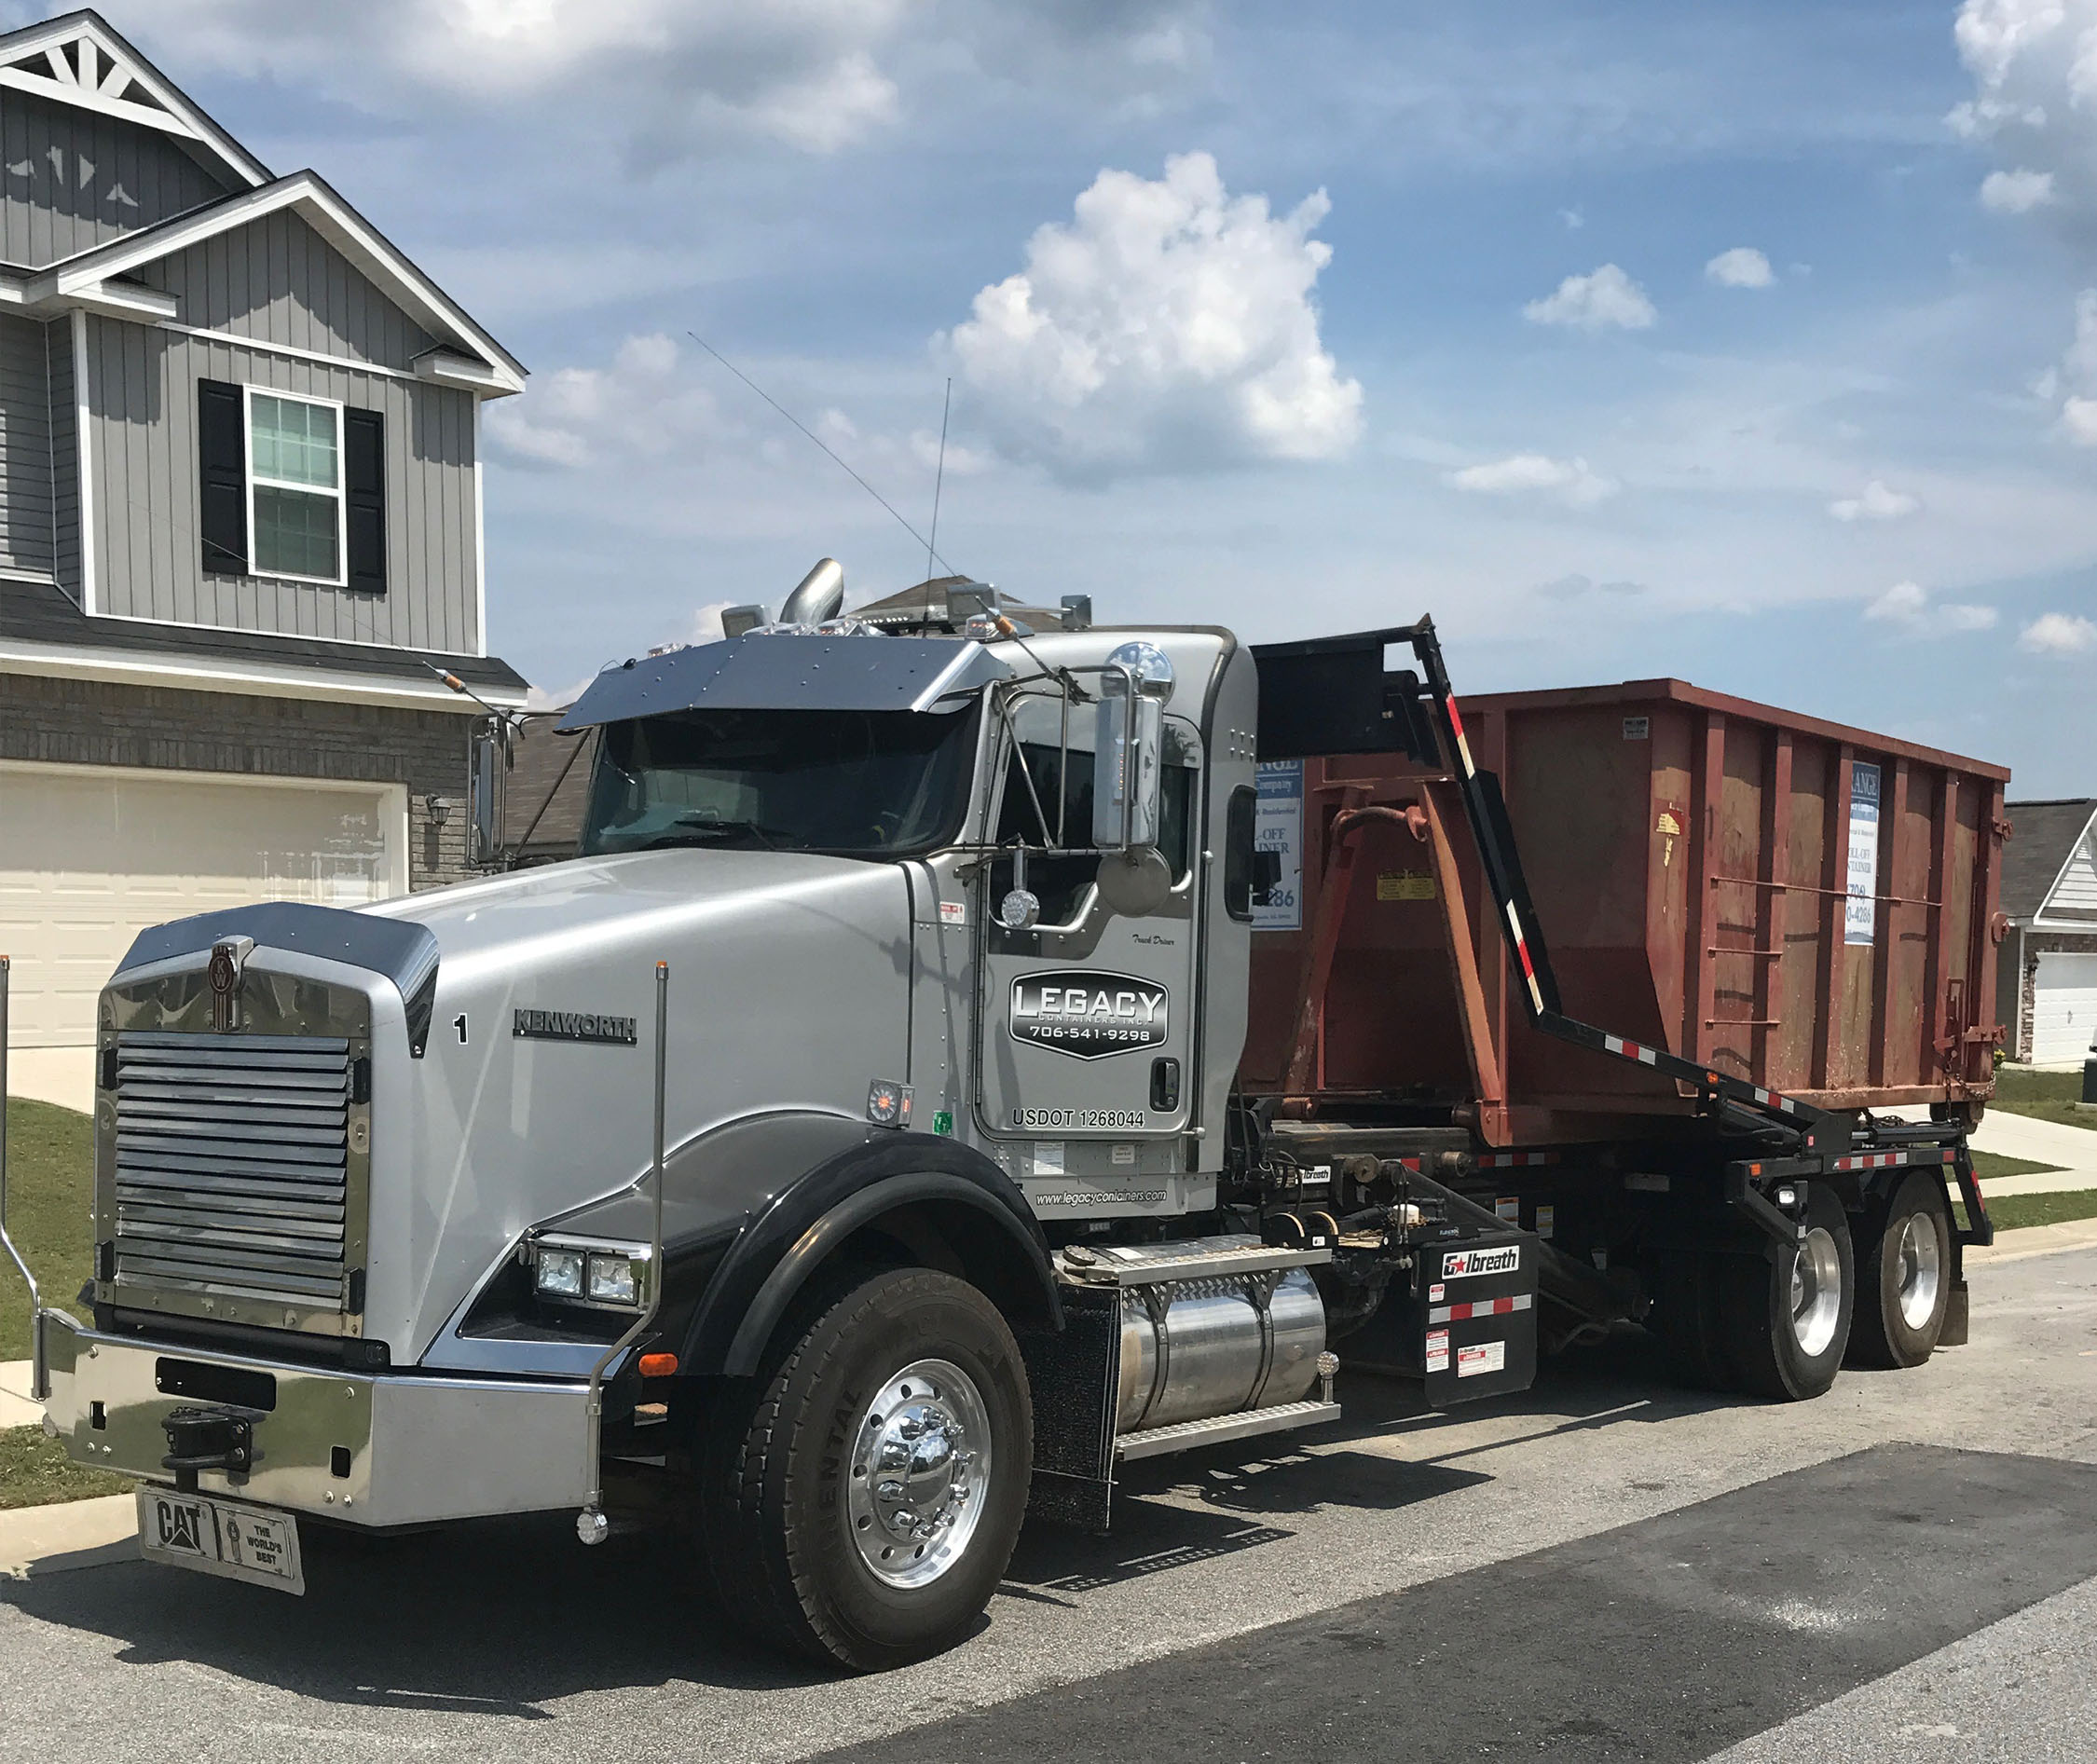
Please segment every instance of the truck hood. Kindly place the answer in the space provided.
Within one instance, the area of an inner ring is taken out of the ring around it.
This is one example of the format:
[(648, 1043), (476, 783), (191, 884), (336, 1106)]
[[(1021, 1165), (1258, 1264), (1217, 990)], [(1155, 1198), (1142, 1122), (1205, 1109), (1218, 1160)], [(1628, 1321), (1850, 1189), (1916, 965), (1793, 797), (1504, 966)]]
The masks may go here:
[(907, 1074), (912, 867), (788, 853), (677, 849), (568, 862), (385, 903), (366, 910), (427, 925), (442, 952), (426, 1057), (380, 1061), (374, 1074), (370, 1322), (389, 1330), (396, 1361), (419, 1358), (523, 1233), (629, 1188), (652, 1159), (655, 964), (668, 966), (665, 1138), (671, 1151), (740, 1116), (782, 1110), (862, 1122), (869, 1083)]

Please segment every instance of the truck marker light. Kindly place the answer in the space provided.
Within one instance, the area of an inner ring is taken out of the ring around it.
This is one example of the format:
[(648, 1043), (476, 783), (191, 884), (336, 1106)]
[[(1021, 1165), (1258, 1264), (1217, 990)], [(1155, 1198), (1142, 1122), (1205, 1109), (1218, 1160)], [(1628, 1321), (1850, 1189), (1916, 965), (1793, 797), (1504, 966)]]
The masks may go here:
[(870, 1085), (866, 1108), (868, 1119), (875, 1125), (901, 1129), (908, 1128), (911, 1122), (913, 1095), (911, 1087), (890, 1081), (876, 1080)]
[(658, 1352), (640, 1355), (637, 1362), (639, 1374), (645, 1379), (675, 1376), (678, 1369), (678, 1357), (674, 1353)]

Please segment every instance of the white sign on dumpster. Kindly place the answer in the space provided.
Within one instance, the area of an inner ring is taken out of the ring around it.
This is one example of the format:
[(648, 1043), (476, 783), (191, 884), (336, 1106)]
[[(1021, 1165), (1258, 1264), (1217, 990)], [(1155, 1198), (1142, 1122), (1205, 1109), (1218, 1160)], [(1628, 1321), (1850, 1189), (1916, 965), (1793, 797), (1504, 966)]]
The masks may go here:
[(1303, 762), (1299, 759), (1259, 762), (1255, 775), (1257, 796), (1254, 839), (1255, 850), (1276, 852), (1280, 858), (1280, 876), (1262, 900), (1254, 901), (1252, 923), (1254, 930), (1295, 930), (1301, 927), (1302, 861), (1304, 805)]
[(1881, 770), (1876, 764), (1858, 761), (1852, 764), (1844, 937), (1845, 944), (1869, 946), (1875, 942), (1875, 912), (1879, 858)]

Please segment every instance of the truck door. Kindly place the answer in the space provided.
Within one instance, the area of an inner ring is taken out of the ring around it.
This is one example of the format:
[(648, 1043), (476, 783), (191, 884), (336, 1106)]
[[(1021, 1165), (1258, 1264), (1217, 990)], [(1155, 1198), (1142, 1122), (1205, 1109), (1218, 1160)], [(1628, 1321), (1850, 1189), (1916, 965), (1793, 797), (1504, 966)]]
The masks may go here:
[[(1015, 882), (1013, 859), (1001, 856), (983, 872), (978, 908), (984, 929), (976, 1062), (978, 1123), (1044, 1216), (1175, 1210), (1186, 1165), (1181, 1140), (1193, 1102), (1199, 898), (1195, 846), (1201, 797), (1199, 735), (1193, 724), (1167, 717), (1159, 843), (1173, 879), (1171, 892), (1153, 912), (1131, 918), (1109, 909), (1095, 881), (1100, 865), (1118, 856), (1029, 857), (1025, 885), (1040, 901), (1040, 921), (1029, 930), (1010, 931), (999, 922), (996, 909)], [(1060, 700), (1053, 693), (1020, 698), (1003, 744), (1001, 793), (992, 811), (998, 843), (1086, 846), (1091, 840), (1093, 776), (1090, 719), (1072, 717), (1065, 748)]]

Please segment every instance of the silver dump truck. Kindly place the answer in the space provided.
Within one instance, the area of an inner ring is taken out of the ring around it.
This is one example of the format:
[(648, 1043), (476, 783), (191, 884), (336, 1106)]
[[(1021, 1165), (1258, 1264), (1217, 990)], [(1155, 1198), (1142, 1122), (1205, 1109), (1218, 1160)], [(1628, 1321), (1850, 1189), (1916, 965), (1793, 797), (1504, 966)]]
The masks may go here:
[[(281, 902), (204, 915), (144, 932), (100, 999), (92, 1327), (38, 1310), (36, 1388), (75, 1459), (140, 1478), (141, 1546), (149, 1558), (303, 1593), (302, 1540), (503, 1514), (573, 1509), (582, 1543), (600, 1541), (627, 1488), (670, 1495), (728, 1608), (781, 1646), (860, 1671), (920, 1659), (962, 1636), (989, 1602), (1026, 1514), (1101, 1531), (1127, 1461), (1334, 1419), (1335, 1341), (1355, 1335), (1364, 1363), (1419, 1377), (1431, 1406), (1526, 1387), (1539, 1351), (1624, 1318), (1703, 1328), (1702, 1296), (1653, 1314), (1655, 1217), (1756, 1271), (1726, 1316), (1772, 1395), (1816, 1395), (1841, 1361), (1874, 1229), (1939, 1258), (1906, 1351), (1946, 1330), (1959, 1245), (1986, 1226), (1952, 1233), (1947, 1201), (1886, 1218), (1882, 1185), (1926, 1166), (1931, 1195), (1971, 1186), (1960, 1126), (1830, 1114), (1585, 1025), (1561, 1009), (1492, 774), (1475, 769), (1430, 622), (1256, 655), (1220, 628), (1093, 629), (1083, 599), (1031, 627), (983, 589), (901, 633), (841, 618), (834, 571), (755, 629), (606, 670), (565, 718), (598, 743), (582, 855), (352, 912)], [(1531, 1027), (1655, 1085), (1670, 1119), (1627, 1185), (1607, 1149), (1584, 1214), (1569, 1158), (1550, 1221), (1495, 1203), (1494, 1158), (1465, 1114), (1421, 1091), (1313, 1119), (1240, 1086), (1256, 925), (1292, 884), (1262, 806), (1263, 717), (1305, 753), (1405, 755), (1451, 793)]]

